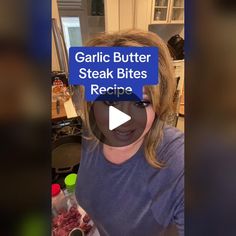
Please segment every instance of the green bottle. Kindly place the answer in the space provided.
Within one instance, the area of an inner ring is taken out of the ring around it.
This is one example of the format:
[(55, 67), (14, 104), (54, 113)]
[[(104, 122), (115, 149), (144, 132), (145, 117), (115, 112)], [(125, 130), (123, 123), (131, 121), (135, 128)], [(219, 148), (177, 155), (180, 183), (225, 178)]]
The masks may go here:
[(78, 205), (75, 195), (75, 190), (77, 178), (77, 174), (73, 173), (68, 175), (67, 175), (64, 180), (65, 185), (66, 189), (64, 192), (65, 195), (68, 200), (67, 202), (68, 208), (73, 207), (71, 206), (76, 206)]

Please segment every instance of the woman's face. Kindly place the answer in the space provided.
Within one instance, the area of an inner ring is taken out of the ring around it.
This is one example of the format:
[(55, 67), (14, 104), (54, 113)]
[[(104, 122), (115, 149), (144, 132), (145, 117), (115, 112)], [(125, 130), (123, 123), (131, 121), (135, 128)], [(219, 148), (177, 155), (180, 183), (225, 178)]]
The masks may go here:
[[(94, 114), (96, 125), (103, 135), (103, 140), (99, 140), (110, 146), (117, 147), (131, 146), (136, 144), (138, 142), (143, 142), (145, 136), (150, 129), (154, 121), (155, 117), (155, 113), (152, 106), (150, 100), (146, 94), (143, 95), (143, 100), (137, 102), (135, 101), (122, 101), (116, 102), (100, 101), (94, 102), (93, 107)], [(109, 106), (112, 106), (127, 114), (131, 117), (131, 120), (127, 122), (113, 130), (109, 130)]]

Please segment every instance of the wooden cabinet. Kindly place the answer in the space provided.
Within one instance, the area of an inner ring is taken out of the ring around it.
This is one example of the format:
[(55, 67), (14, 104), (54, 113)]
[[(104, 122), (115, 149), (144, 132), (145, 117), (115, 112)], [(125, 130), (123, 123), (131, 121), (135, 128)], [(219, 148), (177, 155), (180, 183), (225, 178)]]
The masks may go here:
[(122, 30), (128, 30), (134, 28), (135, 6), (135, 1), (133, 0), (111, 0), (113, 1), (108, 0), (104, 0), (105, 12), (105, 26), (106, 32), (116, 32)]
[(184, 0), (172, 0), (171, 3), (170, 7), (169, 20), (170, 23), (177, 23), (184, 24)]
[(150, 24), (183, 24), (184, 22), (184, 0), (153, 0), (152, 3), (152, 11)]
[(173, 62), (175, 78), (178, 80), (178, 83), (176, 95), (177, 96), (176, 101), (176, 112), (182, 114), (180, 115), (184, 115), (184, 60), (177, 60), (173, 61)]
[(149, 29), (149, 25), (183, 25), (184, 23), (184, 0), (136, 0), (134, 6), (134, 26), (136, 29), (147, 30)]
[[(51, 59), (52, 72), (53, 71), (59, 71), (60, 69), (59, 61), (58, 59), (56, 47), (55, 43), (55, 39), (53, 33), (52, 34), (52, 41), (51, 48), (52, 46), (51, 50), (52, 50), (51, 56), (52, 54)], [(57, 19), (55, 20), (59, 23), (58, 25), (60, 28), (60, 21), (58, 9), (58, 5), (56, 0), (52, 0), (52, 6), (51, 8), (52, 12), (51, 12), (52, 14), (52, 18)]]
[(180, 101), (179, 110), (179, 114), (183, 116), (184, 116), (185, 113), (184, 104), (185, 106), (184, 101), (185, 101), (184, 94), (184, 86), (181, 93)]
[(168, 17), (169, 11), (171, 0), (153, 0), (152, 5), (152, 16), (151, 23), (167, 23), (168, 21)]
[(184, 82), (184, 60), (174, 60), (173, 63), (175, 76), (177, 79), (177, 77), (181, 78), (179, 80), (177, 89), (180, 91), (182, 91), (183, 86)]

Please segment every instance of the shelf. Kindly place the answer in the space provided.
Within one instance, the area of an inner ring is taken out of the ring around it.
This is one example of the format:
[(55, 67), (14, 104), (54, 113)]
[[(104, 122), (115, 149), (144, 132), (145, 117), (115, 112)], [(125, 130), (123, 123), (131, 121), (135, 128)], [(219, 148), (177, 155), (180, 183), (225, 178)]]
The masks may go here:
[(169, 24), (165, 21), (154, 21), (150, 24), (155, 24), (153, 25), (158, 24)]
[(157, 24), (167, 25), (180, 24), (180, 25), (185, 23), (182, 21), (175, 21), (171, 22), (161, 21), (152, 21), (150, 25), (159, 25)]
[(172, 21), (167, 24), (184, 24), (184, 21), (182, 20), (172, 20)]
[(173, 9), (184, 9), (184, 7), (174, 7), (173, 5)]
[(166, 9), (168, 7), (166, 6), (155, 6), (155, 9)]

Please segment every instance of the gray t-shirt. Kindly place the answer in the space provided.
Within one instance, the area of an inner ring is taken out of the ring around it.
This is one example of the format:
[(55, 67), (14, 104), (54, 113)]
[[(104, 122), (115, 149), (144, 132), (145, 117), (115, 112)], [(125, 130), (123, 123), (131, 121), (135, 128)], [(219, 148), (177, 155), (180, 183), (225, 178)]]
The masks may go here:
[(82, 157), (79, 170), (76, 191), (76, 195), (78, 202), (90, 216), (96, 225), (101, 236), (150, 236), (169, 235), (164, 232), (173, 225), (176, 225), (180, 236), (184, 235), (184, 138), (183, 133), (172, 127), (165, 127), (163, 138), (157, 150), (158, 159), (165, 162), (166, 166), (161, 169), (157, 169), (150, 166), (145, 159), (143, 147), (132, 157), (124, 163), (118, 165), (110, 162), (104, 157), (102, 150), (102, 145), (98, 145), (93, 151), (91, 147), (91, 143), (86, 141), (83, 145)]

